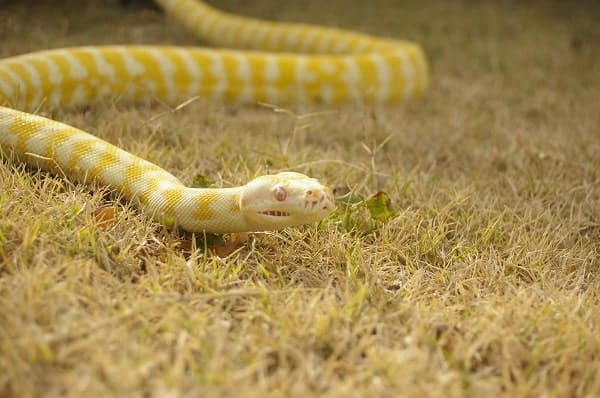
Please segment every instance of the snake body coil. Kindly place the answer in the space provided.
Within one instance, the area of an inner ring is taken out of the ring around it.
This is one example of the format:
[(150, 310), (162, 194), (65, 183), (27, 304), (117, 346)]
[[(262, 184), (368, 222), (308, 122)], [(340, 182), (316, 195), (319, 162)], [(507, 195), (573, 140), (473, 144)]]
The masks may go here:
[(13, 109), (33, 110), (42, 104), (60, 106), (89, 104), (116, 95), (138, 101), (152, 97), (172, 101), (198, 95), (225, 101), (282, 103), (297, 102), (319, 102), (330, 104), (346, 102), (385, 103), (419, 96), (428, 84), (428, 74), (424, 54), (418, 45), (410, 42), (382, 39), (357, 33), (309, 25), (265, 22), (224, 13), (196, 0), (155, 0), (168, 14), (206, 40), (220, 46), (251, 48), (255, 50), (234, 50), (156, 46), (105, 46), (66, 48), (30, 53), (0, 60), (0, 102), (12, 107), (0, 107), (0, 147), (25, 162), (50, 170), (59, 169), (69, 177), (84, 180), (95, 179), (120, 191), (152, 217), (167, 225), (190, 231), (223, 232), (260, 231), (313, 222), (322, 218), (334, 209), (331, 191), (316, 180), (297, 173), (288, 172), (258, 177), (242, 187), (211, 189), (186, 188), (178, 179), (159, 167), (80, 130), (52, 120)]

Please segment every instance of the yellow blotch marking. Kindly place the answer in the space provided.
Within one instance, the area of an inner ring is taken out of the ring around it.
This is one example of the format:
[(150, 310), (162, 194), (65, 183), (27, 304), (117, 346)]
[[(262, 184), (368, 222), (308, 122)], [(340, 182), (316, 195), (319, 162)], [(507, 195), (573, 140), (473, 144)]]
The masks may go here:
[(361, 79), (358, 83), (357, 89), (362, 93), (367, 101), (372, 102), (376, 98), (378, 90), (378, 73), (377, 69), (369, 55), (359, 55), (355, 57), (356, 63), (360, 73)]
[[(56, 66), (61, 75), (61, 80), (59, 85), (57, 86), (50, 81), (50, 77), (47, 73), (47, 69), (42, 75), (42, 80), (45, 92), (48, 96), (52, 91), (52, 87), (60, 87), (62, 97), (61, 102), (65, 103), (72, 100), (77, 99), (76, 103), (80, 104), (88, 102), (91, 99), (93, 90), (90, 86), (90, 80), (89, 76), (95, 75), (95, 71), (89, 57), (77, 50), (67, 50), (59, 52), (50, 52), (45, 55), (49, 61), (53, 62)], [(72, 69), (72, 65), (70, 64), (68, 56), (70, 56), (86, 71), (86, 75), (72, 75), (77, 72)], [(47, 68), (42, 63), (41, 68)]]
[(382, 59), (387, 65), (389, 69), (389, 80), (388, 87), (390, 91), (387, 96), (396, 100), (401, 100), (404, 96), (404, 91), (406, 87), (406, 78), (404, 70), (404, 62), (409, 61), (405, 58), (405, 54), (398, 54), (390, 52), (391, 53), (384, 54)]
[(82, 157), (90, 153), (91, 148), (95, 141), (96, 140), (89, 140), (79, 141), (75, 142), (72, 146), (72, 154), (70, 159), (67, 165), (67, 170), (77, 172), (79, 168), (77, 164)]
[[(124, 195), (128, 198), (132, 198), (138, 192), (134, 192), (132, 182), (137, 181), (142, 178), (144, 171), (143, 166), (138, 163), (132, 163), (126, 167), (123, 174), (124, 176), (124, 180), (121, 189)], [(144, 193), (147, 191), (143, 191), (137, 199), (142, 205), (148, 202), (148, 196)], [(152, 183), (158, 184), (158, 180), (149, 180), (147, 188), (149, 188)]]
[(97, 90), (97, 86), (101, 84), (99, 81), (102, 75), (98, 71), (92, 55), (83, 51), (77, 50), (72, 52), (73, 56), (81, 66), (90, 74), (83, 79), (74, 79), (68, 93), (63, 92), (63, 98), (66, 100), (70, 100), (74, 103), (87, 103), (94, 98)]
[[(285, 101), (291, 101), (295, 98), (296, 82), (296, 65), (299, 61), (295, 56), (283, 54), (275, 56), (275, 61), (277, 65), (278, 73), (278, 79), (272, 84), (278, 94)], [(261, 87), (256, 91), (265, 91), (266, 86), (261, 84)], [(268, 100), (268, 95), (264, 97)]]
[(166, 205), (163, 208), (163, 212), (170, 217), (173, 217), (175, 213), (174, 209), (180, 202), (183, 197), (184, 193), (184, 187), (173, 187), (175, 188), (170, 188), (163, 191), (162, 195), (166, 201)]
[(96, 154), (97, 160), (95, 165), (90, 171), (91, 176), (97, 176), (109, 166), (114, 164), (118, 162), (117, 153), (117, 148), (107, 145), (104, 149), (100, 151), (96, 151), (95, 156)]
[[(267, 68), (267, 60), (265, 57), (248, 55), (249, 56), (245, 56), (247, 60), (250, 73), (250, 82), (254, 88), (259, 88), (269, 81), (265, 77), (265, 72)], [(275, 82), (278, 78), (274, 80)]]
[(227, 83), (226, 89), (224, 93), (224, 98), (227, 100), (233, 100), (238, 97), (245, 84), (244, 80), (240, 79), (240, 77), (238, 73), (239, 61), (237, 57), (230, 53), (222, 53), (221, 58), (225, 80)]
[[(107, 49), (102, 51), (103, 58), (114, 67), (115, 74), (117, 77), (117, 81), (112, 82), (111, 87), (111, 92), (118, 92), (123, 94), (126, 98), (130, 98), (134, 100), (138, 100), (143, 97), (145, 91), (139, 84), (140, 76), (131, 76), (128, 70), (126, 62), (122, 53), (115, 49)], [(133, 56), (132, 52), (128, 51), (129, 55)], [(144, 70), (147, 68), (144, 64)], [(135, 57), (135, 61), (139, 62)]]
[(293, 75), (293, 62), (290, 62), (291, 57), (278, 55), (271, 57), (273, 64), (269, 63), (268, 58), (260, 54), (250, 53), (245, 55), (250, 73), (249, 82), (254, 94), (255, 100), (266, 102), (270, 101), (270, 94), (272, 90), (278, 95), (285, 93), (292, 87), (295, 81)]
[(172, 83), (177, 92), (176, 95), (181, 95), (181, 93), (186, 93), (189, 85), (191, 84), (192, 79), (187, 70), (186, 64), (179, 52), (171, 49), (165, 49), (162, 53), (173, 65)]
[(196, 50), (190, 50), (189, 54), (196, 68), (200, 71), (201, 79), (202, 83), (197, 94), (201, 96), (208, 96), (212, 94), (219, 80), (213, 71), (213, 65), (214, 59), (204, 51)]
[(142, 176), (144, 172), (144, 168), (141, 164), (137, 163), (132, 163), (125, 168), (124, 175), (126, 180), (129, 181), (135, 181), (139, 180)]
[(45, 153), (42, 155), (52, 159), (55, 163), (53, 166), (57, 165), (62, 168), (65, 166), (62, 161), (63, 159), (59, 158), (58, 153), (58, 147), (64, 143), (71, 137), (81, 132), (71, 127), (62, 124), (60, 129), (54, 130), (46, 137), (44, 137), (48, 144)]
[(205, 37), (210, 40), (208, 41), (214, 40), (215, 32), (216, 28), (222, 25), (221, 21), (225, 18), (221, 15), (217, 15), (217, 16), (213, 18), (211, 24), (205, 30), (201, 35)]
[(209, 220), (213, 218), (213, 212), (210, 208), (210, 205), (215, 202), (218, 196), (218, 193), (212, 190), (206, 190), (200, 197), (198, 201), (198, 205), (196, 210), (194, 213), (194, 218), (198, 220)]
[(229, 210), (232, 213), (236, 213), (240, 211), (240, 202), (239, 204), (240, 199), (239, 195), (235, 194), (231, 196), (231, 204)]
[[(310, 100), (329, 100), (334, 103), (346, 101), (349, 96), (347, 85), (342, 79), (343, 73), (345, 70), (345, 66), (340, 58), (332, 56), (316, 56), (306, 58), (305, 70), (313, 76), (313, 80), (303, 80), (303, 84), (306, 94)], [(321, 98), (324, 95), (323, 88), (329, 86), (331, 98)]]
[(17, 83), (18, 85), (18, 90), (19, 100), (24, 102), (26, 104), (31, 105), (30, 103), (35, 96), (35, 92), (34, 94), (35, 87), (31, 78), (23, 63), (17, 62), (12, 62), (7, 65), (9, 70), (21, 81)]
[[(65, 98), (71, 99), (75, 86), (74, 82), (70, 75), (70, 65), (63, 53), (54, 52), (46, 55), (50, 61), (55, 64), (61, 76), (61, 80), (59, 85), (61, 92), (61, 102), (65, 102)], [(53, 85), (50, 81), (49, 77), (45, 74), (43, 79), (44, 83), (43, 84), (46, 94), (51, 94)]]
[[(144, 188), (139, 194), (138, 201), (143, 204), (148, 203), (151, 194), (157, 190), (160, 183), (160, 179), (156, 178), (152, 178), (145, 181)], [(134, 194), (129, 183), (134, 180), (130, 180), (130, 175), (128, 175), (126, 169), (125, 176), (125, 180), (122, 188), (123, 192), (126, 197), (132, 197)], [(133, 170), (134, 179), (137, 178), (141, 178), (141, 174), (135, 176), (138, 170)]]
[[(79, 132), (75, 129), (50, 120), (42, 119), (32, 120), (26, 117), (21, 118), (16, 118), (7, 126), (9, 131), (16, 136), (15, 151), (24, 161), (34, 164), (45, 169), (53, 170), (58, 166), (65, 169), (66, 173), (70, 167), (59, 161), (56, 155), (58, 147), (71, 137)], [(37, 148), (32, 153), (32, 148), (28, 147), (28, 143), (31, 139), (35, 139), (45, 143), (41, 148)], [(50, 130), (49, 127), (55, 127)]]
[(55, 130), (52, 134), (48, 139), (50, 143), (50, 147), (55, 148), (60, 145), (67, 141), (71, 137), (82, 132), (74, 128), (64, 125), (61, 129)]
[[(35, 90), (46, 95), (52, 92), (53, 86), (48, 76), (49, 68), (41, 59), (32, 57), (26, 61), (35, 71), (39, 78), (39, 87)], [(31, 101), (36, 94), (37, 93), (29, 93), (28, 91), (27, 96), (28, 96), (27, 101)], [(37, 104), (31, 104), (34, 105), (39, 105)]]
[(152, 84), (144, 84), (144, 86), (135, 87), (143, 92), (147, 93), (153, 91), (149, 88), (153, 85), (154, 89), (153, 95), (155, 95), (159, 98), (166, 98), (167, 93), (167, 89), (164, 82), (164, 77), (160, 67), (159, 61), (149, 52), (142, 49), (135, 49), (135, 48), (127, 52), (136, 61), (144, 67), (143, 80)]
[[(8, 127), (9, 130), (17, 135), (17, 139), (16, 148), (17, 152), (22, 154), (27, 152), (27, 141), (33, 137), (46, 127), (52, 124), (52, 121), (42, 120), (29, 120), (17, 118), (18, 119), (13, 120)], [(37, 155), (46, 156), (46, 153), (38, 153)]]
[(125, 93), (130, 84), (127, 72), (124, 71), (125, 67), (121, 56), (115, 48), (99, 48), (96, 55), (101, 59), (100, 63), (105, 63), (111, 67), (114, 74), (108, 73), (108, 70), (100, 70), (92, 54), (84, 53), (86, 57), (84, 63), (86, 67), (93, 71), (93, 82), (97, 86), (93, 90), (103, 90), (108, 93), (121, 94)]

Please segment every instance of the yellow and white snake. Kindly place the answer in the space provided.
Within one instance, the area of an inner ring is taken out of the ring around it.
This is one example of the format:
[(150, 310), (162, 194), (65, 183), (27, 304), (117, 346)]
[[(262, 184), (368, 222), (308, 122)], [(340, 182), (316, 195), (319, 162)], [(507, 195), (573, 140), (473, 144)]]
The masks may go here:
[(386, 103), (419, 96), (428, 84), (427, 64), (421, 47), (411, 42), (377, 38), (353, 32), (310, 25), (267, 22), (224, 13), (196, 0), (155, 0), (166, 12), (205, 40), (221, 46), (254, 49), (246, 50), (152, 46), (105, 46), (66, 48), (29, 53), (0, 60), (0, 103), (11, 107), (0, 107), (0, 149), (21, 161), (52, 171), (59, 170), (70, 178), (87, 181), (93, 179), (116, 189), (161, 223), (186, 230), (220, 233), (271, 230), (318, 221), (335, 209), (331, 191), (316, 180), (299, 173), (290, 172), (261, 176), (240, 187), (212, 189), (208, 188), (187, 188), (174, 176), (157, 166), (76, 128), (45, 118), (13, 109), (33, 110), (42, 104), (53, 106), (75, 106), (92, 103), (116, 95), (136, 101), (152, 97), (169, 101), (198, 95), (227, 101), (280, 103), (317, 101), (328, 104), (347, 102)]

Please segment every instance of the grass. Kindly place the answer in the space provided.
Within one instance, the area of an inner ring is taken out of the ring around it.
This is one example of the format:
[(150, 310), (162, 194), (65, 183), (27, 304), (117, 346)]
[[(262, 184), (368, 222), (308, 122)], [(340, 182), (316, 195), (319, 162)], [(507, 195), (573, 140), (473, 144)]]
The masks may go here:
[[(432, 62), (433, 85), (422, 102), (379, 108), (348, 106), (301, 120), (257, 106), (231, 106), (199, 100), (177, 112), (155, 117), (168, 109), (155, 100), (144, 106), (110, 102), (82, 110), (42, 109), (44, 113), (83, 128), (160, 165), (188, 182), (205, 175), (217, 186), (237, 184), (266, 171), (292, 169), (318, 176), (333, 186), (348, 186), (359, 196), (386, 191), (397, 214), (385, 223), (374, 224), (363, 210), (352, 211), (344, 225), (340, 214), (321, 224), (256, 235), (247, 245), (225, 258), (206, 256), (202, 247), (184, 247), (189, 238), (156, 225), (100, 186), (82, 186), (2, 160), (0, 173), (0, 395), (5, 396), (433, 396), (599, 396), (600, 359), (600, 95), (598, 6), (590, 2), (522, 2), (362, 1), (351, 7), (341, 0), (276, 3), (223, 1), (221, 7), (249, 15), (343, 26), (382, 35), (415, 39), (424, 44)], [(139, 4), (122, 8), (115, 2), (64, 2), (9, 2), (0, 8), (0, 56), (65, 45), (134, 42), (192, 44), (195, 40), (154, 10)], [(97, 211), (106, 207), (115, 210), (115, 223), (98, 226)], [(299, 115), (331, 109), (289, 107)]]

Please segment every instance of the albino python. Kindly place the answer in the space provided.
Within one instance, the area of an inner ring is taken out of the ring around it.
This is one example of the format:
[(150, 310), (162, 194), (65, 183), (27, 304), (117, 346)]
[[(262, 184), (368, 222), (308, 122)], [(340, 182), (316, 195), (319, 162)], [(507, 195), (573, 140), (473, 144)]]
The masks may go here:
[(410, 42), (378, 38), (353, 32), (310, 25), (266, 22), (224, 13), (196, 0), (156, 0), (166, 13), (205, 40), (221, 46), (249, 48), (253, 50), (151, 46), (101, 46), (55, 49), (0, 59), (0, 103), (10, 107), (0, 107), (0, 149), (12, 157), (41, 168), (66, 174), (70, 178), (87, 181), (94, 179), (118, 190), (146, 213), (163, 224), (189, 231), (202, 231), (218, 233), (271, 230), (318, 221), (335, 209), (331, 191), (316, 180), (299, 173), (290, 172), (261, 176), (240, 187), (211, 189), (207, 188), (187, 188), (174, 176), (157, 166), (73, 127), (45, 118), (13, 109), (33, 110), (42, 104), (53, 106), (76, 106), (95, 102), (117, 95), (133, 100), (156, 98), (172, 101), (199, 95), (227, 101), (280, 103), (317, 101), (328, 104), (345, 102), (388, 103), (420, 95), (429, 81), (425, 57), (420, 47)]

